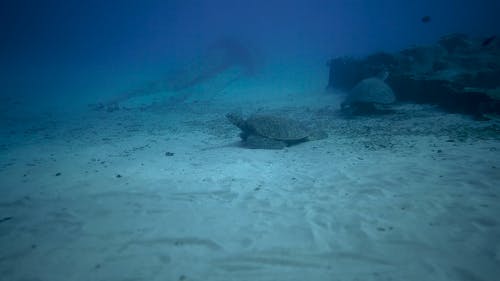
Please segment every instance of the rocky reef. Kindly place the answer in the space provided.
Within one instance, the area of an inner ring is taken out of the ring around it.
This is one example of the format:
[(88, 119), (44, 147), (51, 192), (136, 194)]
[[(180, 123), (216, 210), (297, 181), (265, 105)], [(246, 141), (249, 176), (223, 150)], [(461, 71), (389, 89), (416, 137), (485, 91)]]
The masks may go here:
[(500, 114), (500, 39), (495, 37), (483, 38), (472, 38), (463, 34), (451, 34), (443, 37), (433, 45), (411, 47), (395, 53), (376, 53), (363, 58), (339, 57), (329, 61), (329, 79), (328, 88), (335, 88), (343, 90), (350, 90), (361, 80), (375, 75), (383, 70), (388, 70), (390, 75), (386, 81), (389, 86), (394, 90), (397, 101), (439, 105), (443, 109), (451, 112), (469, 114), (479, 119), (486, 119), (490, 116)]

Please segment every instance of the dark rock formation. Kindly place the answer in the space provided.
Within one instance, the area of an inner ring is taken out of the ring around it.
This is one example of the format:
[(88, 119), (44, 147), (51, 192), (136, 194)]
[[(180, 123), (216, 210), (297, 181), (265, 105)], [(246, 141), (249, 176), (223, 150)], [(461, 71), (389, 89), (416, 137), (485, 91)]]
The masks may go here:
[(375, 75), (384, 69), (389, 71), (390, 75), (386, 82), (395, 91), (397, 101), (436, 104), (448, 111), (473, 115), (480, 118), (487, 113), (500, 113), (500, 43), (497, 38), (485, 46), (484, 39), (474, 39), (462, 34), (451, 34), (440, 39), (436, 44), (429, 46), (417, 46), (405, 49), (396, 53), (377, 53), (361, 59), (347, 57), (343, 57), (330, 60), (328, 64), (330, 69), (328, 88), (337, 88), (343, 90), (349, 90), (361, 80)]

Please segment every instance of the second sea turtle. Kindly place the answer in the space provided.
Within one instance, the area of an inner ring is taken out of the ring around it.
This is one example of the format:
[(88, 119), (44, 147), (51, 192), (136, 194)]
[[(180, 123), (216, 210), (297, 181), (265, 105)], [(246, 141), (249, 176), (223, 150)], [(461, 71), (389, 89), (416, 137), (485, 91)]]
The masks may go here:
[(395, 95), (392, 89), (385, 81), (388, 76), (388, 71), (382, 71), (379, 75), (362, 80), (351, 90), (347, 97), (341, 105), (341, 109), (345, 112), (348, 108), (353, 113), (369, 113), (377, 111), (376, 105), (384, 105), (394, 103), (396, 99)]

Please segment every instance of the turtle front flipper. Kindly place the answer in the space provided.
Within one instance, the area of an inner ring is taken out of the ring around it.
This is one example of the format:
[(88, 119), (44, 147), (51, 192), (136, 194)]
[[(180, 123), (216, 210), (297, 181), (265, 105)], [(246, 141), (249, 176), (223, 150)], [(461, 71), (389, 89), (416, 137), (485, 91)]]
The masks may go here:
[(254, 149), (282, 149), (286, 147), (287, 143), (283, 141), (268, 138), (256, 135), (248, 135), (244, 141), (244, 145), (249, 148)]
[(312, 130), (307, 138), (307, 141), (313, 141), (320, 140), (328, 138), (328, 134), (326, 131), (317, 129), (318, 130)]

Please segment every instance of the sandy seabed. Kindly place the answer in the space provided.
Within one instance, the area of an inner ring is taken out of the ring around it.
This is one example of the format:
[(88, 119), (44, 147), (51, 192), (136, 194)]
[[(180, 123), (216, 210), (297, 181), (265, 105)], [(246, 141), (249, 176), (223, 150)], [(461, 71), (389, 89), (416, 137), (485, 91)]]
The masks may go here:
[[(202, 100), (191, 99), (171, 107), (159, 104), (109, 113), (89, 111), (62, 120), (49, 115), (19, 124), (19, 119), (10, 119), (10, 130), (3, 129), (0, 156), (0, 280), (23, 281), (94, 280), (98, 281), (167, 280), (339, 280), (432, 280), (495, 281), (500, 275), (500, 147), (499, 126), (494, 121), (476, 122), (465, 116), (444, 113), (432, 107), (407, 104), (396, 106), (394, 115), (348, 118), (338, 113), (338, 100), (329, 93), (307, 94), (299, 91), (264, 104), (255, 97), (252, 103), (241, 98)], [(254, 150), (241, 147), (237, 130), (223, 116), (236, 107), (245, 111), (266, 110), (293, 117), (328, 132), (329, 138), (304, 143), (281, 150)]]

